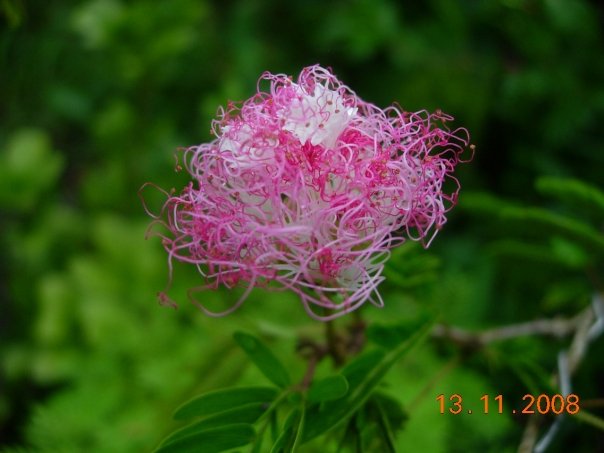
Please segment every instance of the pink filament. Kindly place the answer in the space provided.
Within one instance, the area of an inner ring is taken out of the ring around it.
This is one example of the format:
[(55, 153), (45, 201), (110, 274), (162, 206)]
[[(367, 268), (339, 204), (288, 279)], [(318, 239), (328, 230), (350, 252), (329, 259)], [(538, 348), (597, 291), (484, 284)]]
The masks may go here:
[[(440, 112), (405, 112), (393, 105), (384, 110), (363, 101), (328, 70), (318, 66), (304, 68), (296, 82), (284, 75), (263, 74), (258, 82), (269, 81), (269, 92), (260, 91), (242, 104), (230, 103), (213, 123), (214, 141), (185, 149), (184, 163), (193, 181), (178, 194), (170, 195), (155, 222), (167, 226), (168, 234), (162, 236), (171, 267), (173, 259), (196, 265), (207, 284), (197, 289), (243, 286), (247, 288), (243, 296), (226, 312), (214, 313), (196, 301), (204, 312), (212, 316), (226, 315), (242, 304), (252, 287), (272, 284), (268, 289), (289, 289), (298, 294), (307, 313), (315, 319), (329, 320), (355, 310), (368, 301), (378, 307), (384, 304), (377, 290), (390, 249), (409, 239), (422, 242), (426, 248), (446, 221), (446, 213), (456, 202), (460, 184), (452, 175), (469, 141), (466, 129), (449, 130), (445, 124), (453, 118)], [(447, 178), (453, 181), (453, 190), (447, 193), (443, 187)]]

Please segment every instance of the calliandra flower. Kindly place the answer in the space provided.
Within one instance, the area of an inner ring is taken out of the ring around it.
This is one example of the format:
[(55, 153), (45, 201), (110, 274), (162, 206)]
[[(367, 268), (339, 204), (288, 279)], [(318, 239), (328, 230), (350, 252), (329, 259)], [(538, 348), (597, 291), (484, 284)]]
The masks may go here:
[[(269, 289), (288, 289), (297, 293), (307, 313), (315, 319), (329, 320), (357, 309), (366, 302), (384, 306), (377, 287), (384, 279), (382, 272), (391, 250), (408, 239), (421, 242), (426, 248), (446, 221), (445, 214), (456, 202), (460, 184), (452, 175), (469, 141), (466, 129), (449, 130), (445, 124), (453, 118), (441, 112), (405, 112), (397, 106), (381, 109), (362, 100), (327, 69), (317, 65), (303, 69), (296, 81), (286, 75), (265, 73), (260, 77), (257, 94), (241, 104), (229, 103), (213, 123), (214, 141), (184, 150), (184, 165), (193, 180), (179, 193), (170, 194), (156, 222), (164, 225), (169, 233), (162, 236), (172, 270), (172, 259), (195, 264), (206, 283), (195, 290), (243, 285), (246, 289), (242, 297), (223, 313), (215, 313), (193, 298), (206, 314), (216, 316), (230, 313), (243, 303), (253, 287), (263, 286)], [(448, 193), (443, 186), (447, 178), (454, 183)], [(270, 85), (267, 91), (260, 90), (261, 83)], [(163, 301), (170, 300), (161, 292)]]

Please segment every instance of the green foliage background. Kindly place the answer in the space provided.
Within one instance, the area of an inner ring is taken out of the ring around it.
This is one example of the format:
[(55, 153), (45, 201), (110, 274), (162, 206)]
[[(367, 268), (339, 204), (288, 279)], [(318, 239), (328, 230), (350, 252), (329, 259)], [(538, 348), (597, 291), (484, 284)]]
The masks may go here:
[[(304, 362), (294, 353), (297, 336), (321, 336), (322, 326), (308, 319), (293, 295), (255, 291), (241, 310), (224, 319), (208, 319), (187, 302), (186, 289), (197, 284), (199, 277), (187, 266), (177, 266), (173, 298), (179, 302), (179, 310), (161, 307), (155, 297), (167, 280), (166, 259), (158, 240), (145, 241), (146, 219), (136, 192), (148, 180), (167, 188), (184, 186), (187, 175), (174, 173), (174, 149), (210, 140), (209, 126), (218, 106), (250, 96), (262, 71), (296, 74), (305, 65), (318, 63), (329, 67), (364, 99), (385, 106), (395, 101), (408, 110), (441, 108), (470, 130), (477, 149), (474, 161), (460, 169), (461, 201), (429, 252), (409, 243), (393, 254), (382, 289), (385, 309), (366, 308), (364, 315), (371, 320), (407, 320), (437, 311), (441, 322), (475, 330), (539, 318), (570, 317), (589, 305), (593, 292), (603, 291), (604, 161), (604, 73), (603, 10), (595, 1), (535, 0), (398, 2), (393, 0), (307, 1), (111, 0), (57, 1), (1, 0), (0, 11), (0, 444), (18, 451), (77, 452), (147, 452), (179, 425), (170, 418), (174, 409), (195, 394), (229, 385), (267, 384), (234, 343), (231, 332), (244, 328), (263, 336), (297, 379), (304, 374)], [(525, 393), (531, 393), (555, 371), (557, 351), (568, 346), (568, 340), (528, 338), (497, 343), (470, 357), (459, 356), (454, 345), (429, 341), (388, 374), (386, 391), (405, 406), (409, 418), (396, 443), (402, 451), (516, 451), (527, 419), (506, 414), (440, 415), (435, 396), (458, 393), (478, 407), (481, 394), (501, 395), (518, 404)], [(600, 337), (591, 346), (573, 380), (575, 392), (586, 400), (604, 397), (604, 341)], [(602, 431), (569, 419), (550, 451), (593, 451), (604, 442)], [(234, 298), (227, 291), (203, 294), (209, 303)], [(310, 443), (304, 451), (326, 451)], [(329, 373), (330, 363), (323, 363), (319, 371)], [(603, 418), (602, 406), (590, 410)]]

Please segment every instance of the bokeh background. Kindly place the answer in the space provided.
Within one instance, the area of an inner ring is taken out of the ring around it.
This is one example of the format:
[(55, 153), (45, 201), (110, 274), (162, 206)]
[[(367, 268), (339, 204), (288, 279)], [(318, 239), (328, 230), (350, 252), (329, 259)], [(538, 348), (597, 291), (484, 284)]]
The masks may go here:
[[(387, 307), (363, 311), (369, 319), (403, 319), (438, 310), (444, 323), (475, 330), (541, 318), (571, 317), (589, 305), (593, 294), (603, 290), (604, 210), (596, 193), (579, 203), (557, 178), (571, 178), (604, 189), (604, 54), (602, 5), (584, 0), (395, 1), (391, 0), (308, 1), (111, 0), (57, 1), (1, 0), (0, 17), (0, 443), (7, 451), (90, 452), (148, 452), (176, 426), (170, 415), (181, 402), (198, 392), (241, 382), (258, 382), (262, 379), (237, 350), (230, 334), (241, 327), (264, 336), (300, 378), (305, 366), (294, 350), (297, 336), (320, 334), (321, 326), (307, 318), (294, 295), (256, 291), (239, 311), (225, 319), (208, 319), (186, 300), (186, 289), (199, 283), (194, 269), (178, 265), (172, 296), (180, 305), (177, 311), (158, 304), (156, 294), (167, 282), (166, 258), (158, 239), (144, 240), (148, 222), (136, 193), (147, 180), (166, 188), (185, 186), (187, 175), (174, 172), (174, 150), (210, 140), (209, 127), (218, 106), (251, 96), (262, 71), (297, 74), (303, 66), (319, 63), (330, 68), (365, 100), (384, 106), (396, 101), (406, 110), (441, 109), (455, 116), (455, 126), (468, 127), (477, 150), (473, 162), (460, 167), (461, 201), (429, 251), (411, 243), (398, 250), (389, 264), (382, 291)], [(557, 353), (568, 345), (568, 339), (526, 338), (498, 343), (467, 357), (445, 342), (429, 342), (388, 375), (388, 391), (404, 404), (410, 417), (398, 440), (402, 451), (517, 451), (527, 418), (499, 414), (458, 416), (439, 414), (435, 397), (440, 393), (459, 393), (468, 401), (499, 394), (516, 403), (554, 373)], [(604, 397), (604, 340), (593, 343), (573, 378), (574, 389), (584, 400)], [(604, 451), (604, 431), (569, 418), (549, 451)], [(204, 293), (208, 302), (233, 299), (227, 291)], [(574, 222), (580, 230), (565, 229), (546, 215)], [(604, 408), (596, 404), (590, 412), (604, 419)]]

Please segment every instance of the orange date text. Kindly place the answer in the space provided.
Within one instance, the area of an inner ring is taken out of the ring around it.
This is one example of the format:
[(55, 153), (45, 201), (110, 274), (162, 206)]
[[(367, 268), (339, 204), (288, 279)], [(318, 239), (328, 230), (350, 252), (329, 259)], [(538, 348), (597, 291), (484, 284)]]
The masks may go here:
[(494, 413), (502, 414), (505, 413), (536, 414), (534, 413), (560, 415), (564, 413), (572, 415), (577, 414), (580, 409), (580, 398), (575, 394), (571, 394), (564, 396), (560, 394), (555, 394), (551, 395), (543, 394), (536, 396), (530, 394), (526, 394), (522, 397), (522, 401), (514, 408), (504, 403), (504, 399), (502, 395), (491, 396), (486, 394), (481, 396), (478, 401), (474, 401), (464, 400), (460, 394), (455, 394), (448, 396), (441, 394), (436, 397), (440, 414), (450, 413), (455, 415), (463, 413), (471, 414), (474, 413), (481, 413), (485, 414)]

